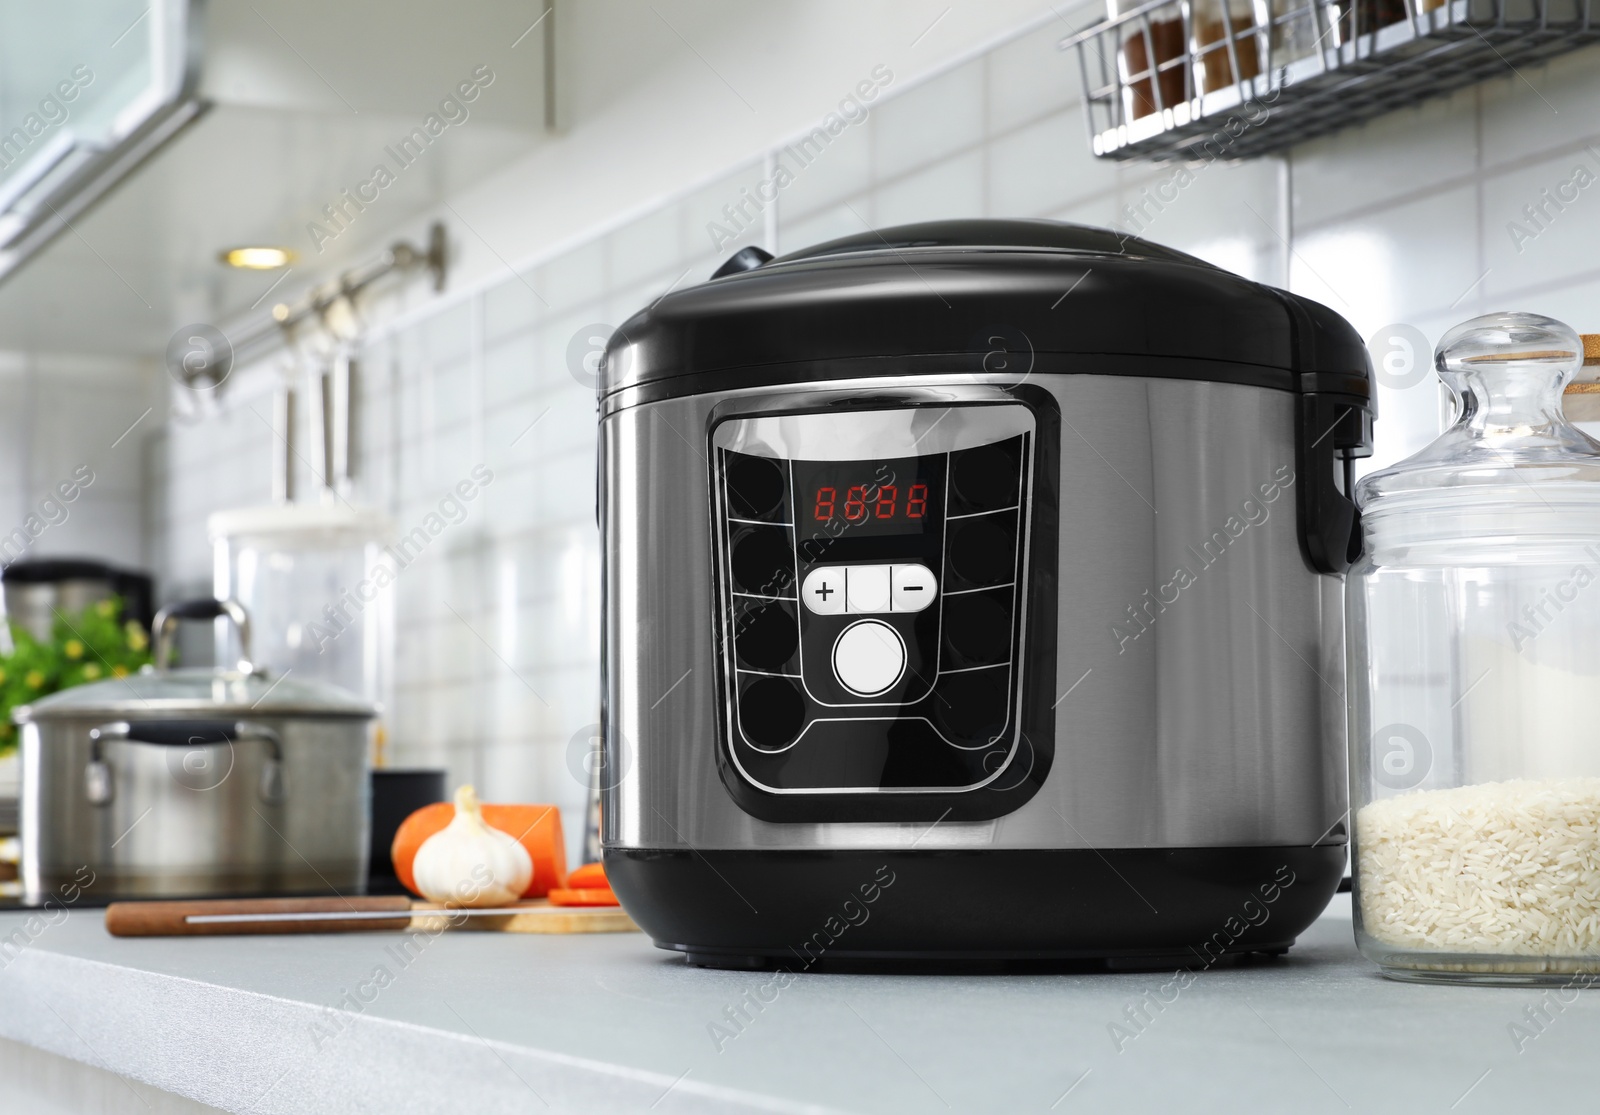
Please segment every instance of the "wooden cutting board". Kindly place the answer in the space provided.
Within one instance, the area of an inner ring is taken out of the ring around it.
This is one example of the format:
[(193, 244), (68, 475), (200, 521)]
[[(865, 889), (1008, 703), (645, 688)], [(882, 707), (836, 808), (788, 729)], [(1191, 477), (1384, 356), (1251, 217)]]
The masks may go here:
[(544, 899), (527, 900), (489, 911), (451, 909), (440, 904), (395, 897), (235, 899), (116, 902), (106, 908), (106, 927), (113, 936), (271, 935), (345, 932), (470, 930), (530, 934), (606, 933), (636, 931), (638, 927), (620, 907), (556, 907)]
[(443, 929), (540, 934), (608, 933), (638, 931), (638, 927), (621, 907), (554, 906), (543, 898), (516, 903), (517, 913), (506, 915), (481, 915), (455, 919), (455, 924), (450, 924), (450, 913), (438, 904), (418, 901), (412, 903), (413, 915), (409, 923), (410, 929), (436, 931)]

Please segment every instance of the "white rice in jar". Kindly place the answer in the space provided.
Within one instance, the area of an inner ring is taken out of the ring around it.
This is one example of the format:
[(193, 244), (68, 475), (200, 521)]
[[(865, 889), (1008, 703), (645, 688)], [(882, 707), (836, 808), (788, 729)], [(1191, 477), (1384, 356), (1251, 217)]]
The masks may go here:
[(1408, 949), (1537, 957), (1600, 957), (1600, 777), (1515, 780), (1409, 793), (1372, 802), (1360, 809), (1355, 818), (1360, 911), (1365, 933), (1383, 944)]

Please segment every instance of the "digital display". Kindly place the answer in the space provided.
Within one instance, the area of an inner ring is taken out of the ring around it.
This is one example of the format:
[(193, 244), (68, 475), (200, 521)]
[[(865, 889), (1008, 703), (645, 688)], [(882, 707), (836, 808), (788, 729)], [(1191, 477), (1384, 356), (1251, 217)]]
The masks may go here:
[(941, 455), (865, 461), (793, 461), (793, 478), (797, 530), (801, 538), (832, 539), (894, 535), (918, 535), (938, 531), (943, 518), (944, 505), (945, 457)]
[(840, 515), (848, 522), (863, 522), (869, 519), (886, 520), (901, 518), (909, 520), (921, 519), (927, 514), (928, 488), (927, 483), (917, 482), (908, 486), (903, 499), (899, 485), (887, 483), (852, 484), (842, 491), (834, 485), (819, 486), (808, 500), (812, 508), (812, 518), (819, 523), (831, 522)]

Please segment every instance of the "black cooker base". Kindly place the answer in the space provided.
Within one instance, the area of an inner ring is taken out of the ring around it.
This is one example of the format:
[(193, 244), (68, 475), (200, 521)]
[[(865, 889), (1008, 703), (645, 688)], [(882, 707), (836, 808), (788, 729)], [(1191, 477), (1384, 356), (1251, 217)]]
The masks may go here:
[(806, 970), (1038, 966), (1100, 969), (1203, 968), (1249, 956), (1281, 954), (1316, 919), (1338, 887), (1347, 861), (1345, 846), (1103, 850), (1071, 849), (748, 851), (607, 848), (606, 875), (629, 913), (661, 948), (683, 952), (693, 965), (721, 968)]

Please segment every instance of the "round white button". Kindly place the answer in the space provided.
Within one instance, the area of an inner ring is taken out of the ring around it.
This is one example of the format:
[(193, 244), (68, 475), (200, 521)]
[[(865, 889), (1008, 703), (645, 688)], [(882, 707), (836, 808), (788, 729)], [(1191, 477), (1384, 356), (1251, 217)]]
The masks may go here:
[(879, 620), (865, 620), (853, 624), (840, 635), (833, 649), (833, 664), (837, 678), (848, 690), (860, 696), (875, 696), (888, 690), (902, 675), (906, 659), (906, 651), (901, 636), (889, 625)]

